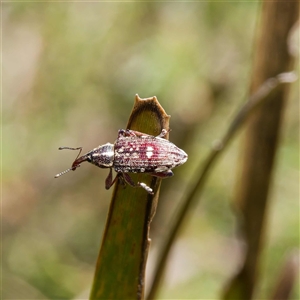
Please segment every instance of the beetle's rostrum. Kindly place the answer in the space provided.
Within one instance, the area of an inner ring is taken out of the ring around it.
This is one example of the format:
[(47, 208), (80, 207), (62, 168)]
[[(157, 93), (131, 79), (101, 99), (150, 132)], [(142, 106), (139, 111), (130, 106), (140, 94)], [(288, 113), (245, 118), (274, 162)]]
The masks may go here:
[[(133, 187), (143, 187), (149, 194), (153, 194), (153, 190), (143, 182), (134, 183), (128, 173), (147, 173), (153, 176), (164, 178), (173, 176), (172, 169), (185, 163), (189, 156), (181, 149), (164, 138), (169, 130), (163, 129), (159, 136), (152, 136), (137, 131), (120, 129), (118, 133), (118, 137), (114, 144), (108, 143), (97, 147), (79, 158), (82, 148), (59, 147), (60, 150), (64, 149), (81, 150), (70, 168), (56, 175), (56, 178), (72, 170), (75, 171), (78, 166), (83, 162), (87, 161), (101, 168), (110, 168), (109, 174), (105, 182), (106, 189), (109, 189), (118, 179), (128, 184)], [(112, 173), (112, 168), (118, 173), (113, 180)]]

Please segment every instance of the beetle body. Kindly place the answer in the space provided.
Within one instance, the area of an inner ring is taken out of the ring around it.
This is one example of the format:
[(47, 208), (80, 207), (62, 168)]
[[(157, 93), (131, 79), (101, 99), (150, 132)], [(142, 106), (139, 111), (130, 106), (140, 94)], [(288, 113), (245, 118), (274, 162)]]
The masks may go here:
[[(114, 144), (107, 143), (94, 149), (82, 156), (76, 159), (69, 170), (74, 170), (83, 162), (87, 161), (101, 168), (110, 168), (109, 174), (106, 180), (106, 189), (109, 189), (114, 183), (118, 177), (132, 186), (139, 186), (145, 189), (148, 193), (153, 194), (152, 189), (143, 183), (134, 183), (128, 173), (150, 173), (151, 175), (163, 178), (173, 176), (172, 169), (185, 163), (188, 157), (186, 153), (175, 145), (167, 140), (163, 138), (169, 132), (163, 129), (160, 135), (156, 137), (132, 130), (126, 130), (120, 129), (118, 137)], [(112, 180), (112, 167), (117, 173), (116, 179)], [(58, 177), (66, 172), (66, 171), (55, 176)]]

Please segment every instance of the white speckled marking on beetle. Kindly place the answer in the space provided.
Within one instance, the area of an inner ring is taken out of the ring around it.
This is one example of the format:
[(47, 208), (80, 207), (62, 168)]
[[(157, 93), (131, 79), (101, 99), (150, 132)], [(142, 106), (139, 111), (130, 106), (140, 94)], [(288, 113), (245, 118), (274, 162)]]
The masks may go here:
[(137, 152), (133, 152), (135, 153), (132, 153), (131, 157), (133, 158), (137, 158), (135, 159), (139, 158), (139, 154)]
[(152, 151), (148, 151), (147, 150), (146, 155), (149, 159), (152, 157), (153, 153)]

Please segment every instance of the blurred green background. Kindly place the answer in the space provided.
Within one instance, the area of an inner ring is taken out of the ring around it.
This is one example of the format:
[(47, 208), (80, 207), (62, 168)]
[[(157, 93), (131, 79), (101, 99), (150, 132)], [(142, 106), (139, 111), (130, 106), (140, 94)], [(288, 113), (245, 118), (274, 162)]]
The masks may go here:
[[(170, 139), (189, 154), (189, 161), (175, 172), (175, 177), (163, 181), (158, 210), (151, 229), (152, 246), (147, 266), (147, 279), (151, 280), (151, 273), (160, 243), (168, 231), (168, 225), (173, 212), (185, 189), (197, 164), (205, 158), (213, 141), (221, 136), (237, 109), (246, 99), (250, 79), (256, 24), (259, 19), (260, 4), (255, 2), (143, 3), (134, 2), (98, 3), (69, 2), (61, 3), (2, 3), (2, 172), (2, 255), (3, 299), (85, 299), (89, 292), (108, 210), (111, 191), (104, 190), (104, 180), (109, 172), (84, 163), (81, 168), (55, 180), (54, 175), (70, 167), (77, 154), (71, 151), (57, 151), (58, 146), (84, 147), (83, 153), (101, 144), (115, 141), (119, 128), (125, 128), (132, 107), (135, 94), (144, 97), (156, 96), (171, 118), (171, 131)], [(159, 297), (165, 299), (217, 299), (226, 282), (235, 272), (241, 261), (244, 246), (238, 240), (233, 199), (239, 155), (240, 137), (225, 153), (210, 178), (198, 208), (191, 215), (171, 254), (166, 275)], [(299, 121), (296, 82), (286, 109), (281, 141), (274, 177), (265, 244), (262, 260), (257, 300), (267, 298), (277, 278), (277, 274), (286, 252), (299, 246)], [(293, 299), (300, 298), (296, 288)]]

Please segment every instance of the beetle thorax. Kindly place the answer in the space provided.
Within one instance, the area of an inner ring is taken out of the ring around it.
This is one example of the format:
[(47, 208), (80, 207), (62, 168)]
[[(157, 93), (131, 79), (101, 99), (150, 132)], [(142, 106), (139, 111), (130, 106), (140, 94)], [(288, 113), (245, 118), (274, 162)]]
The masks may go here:
[(98, 147), (92, 150), (88, 155), (89, 158), (89, 162), (101, 168), (108, 168), (113, 166), (114, 158), (114, 145), (109, 143), (106, 144)]

